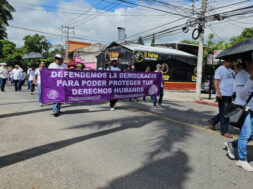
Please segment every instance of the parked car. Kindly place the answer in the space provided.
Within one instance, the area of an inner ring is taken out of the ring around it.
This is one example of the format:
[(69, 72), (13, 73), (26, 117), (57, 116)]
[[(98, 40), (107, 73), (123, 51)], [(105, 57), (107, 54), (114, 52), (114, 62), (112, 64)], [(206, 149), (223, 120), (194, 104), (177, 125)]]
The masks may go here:
[[(209, 93), (210, 84), (210, 80), (207, 80), (203, 82), (201, 88), (201, 92), (204, 93)], [(216, 92), (214, 85), (212, 85), (211, 92), (213, 94), (217, 93)]]

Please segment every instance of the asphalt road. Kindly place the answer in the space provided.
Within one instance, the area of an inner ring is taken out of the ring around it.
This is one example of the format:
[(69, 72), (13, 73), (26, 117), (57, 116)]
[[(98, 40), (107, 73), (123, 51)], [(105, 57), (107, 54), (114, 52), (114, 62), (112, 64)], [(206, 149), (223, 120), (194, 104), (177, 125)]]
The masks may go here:
[[(182, 99), (176, 100), (175, 96), (170, 100), (170, 93), (166, 95), (163, 109), (153, 110), (151, 103), (122, 101), (117, 104), (117, 111), (110, 113), (108, 102), (64, 104), (62, 109), (63, 113), (60, 117), (54, 118), (51, 114), (52, 109), (51, 104), (40, 108), (35, 95), (31, 95), (27, 92), (13, 92), (13, 88), (7, 87), (7, 91), (0, 94), (0, 188), (13, 189), (95, 189), (210, 189), (230, 189), (237, 188), (252, 189), (253, 185), (253, 174), (244, 171), (235, 165), (236, 161), (229, 160), (224, 149), (224, 143), (227, 139), (216, 132), (209, 131), (206, 119), (218, 112), (216, 107), (202, 105)], [(253, 161), (253, 147), (248, 146), (249, 161)], [(235, 135), (239, 134), (237, 130), (230, 130)]]

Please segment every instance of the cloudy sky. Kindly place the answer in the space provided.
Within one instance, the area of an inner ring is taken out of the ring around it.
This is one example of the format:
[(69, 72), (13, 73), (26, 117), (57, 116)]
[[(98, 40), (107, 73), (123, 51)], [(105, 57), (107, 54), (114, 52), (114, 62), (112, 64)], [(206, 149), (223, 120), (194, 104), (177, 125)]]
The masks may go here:
[[(9, 0), (10, 4), (14, 6), (17, 12), (13, 13), (14, 20), (9, 22), (11, 27), (7, 27), (8, 39), (14, 42), (19, 46), (23, 45), (22, 38), (26, 35), (33, 35), (39, 31), (53, 44), (63, 44), (66, 39), (66, 35), (62, 30), (61, 26), (65, 26), (74, 27), (74, 31), (70, 29), (70, 39), (74, 40), (85, 41), (96, 43), (100, 42), (106, 45), (113, 41), (117, 41), (117, 27), (122, 27), (126, 28), (127, 40), (135, 40), (140, 36), (148, 36), (158, 32), (164, 30), (186, 23), (187, 20), (196, 18), (198, 14), (192, 14), (192, 5), (191, 0), (158, 0), (171, 5), (167, 5), (148, 0), (144, 1), (132, 0), (123, 0), (134, 3), (130, 4), (116, 0), (25, 0)], [(225, 19), (222, 21), (209, 21), (206, 26), (205, 37), (206, 40), (209, 33), (214, 33), (215, 41), (223, 40), (228, 41), (230, 37), (237, 35), (246, 27), (252, 27), (253, 19), (253, 14), (244, 16), (237, 16)], [(207, 14), (211, 14), (220, 13), (244, 7), (253, 5), (253, 1), (233, 0), (208, 0)], [(161, 37), (155, 41), (161, 43), (174, 42), (178, 42), (184, 39), (191, 39), (191, 30), (187, 33), (183, 33), (182, 30), (178, 30)], [(199, 0), (195, 2), (195, 12), (199, 12), (201, 1)], [(146, 38), (145, 44), (150, 45), (150, 38)], [(35, 30), (29, 31), (24, 29)]]

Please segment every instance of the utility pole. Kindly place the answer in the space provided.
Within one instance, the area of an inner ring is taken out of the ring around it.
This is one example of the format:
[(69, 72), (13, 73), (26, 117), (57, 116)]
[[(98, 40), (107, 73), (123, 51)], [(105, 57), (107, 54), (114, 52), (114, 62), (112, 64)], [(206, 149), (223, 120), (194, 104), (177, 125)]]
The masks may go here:
[(200, 98), (201, 91), (202, 77), (202, 73), (203, 55), (203, 49), (204, 33), (205, 25), (204, 27), (205, 21), (206, 5), (207, 0), (202, 0), (202, 5), (201, 18), (200, 31), (199, 29), (200, 35), (198, 51), (198, 56), (197, 69), (197, 73), (196, 90), (196, 100), (199, 100)]
[(64, 44), (66, 44), (65, 59), (66, 61), (68, 59), (69, 49), (68, 40), (69, 42), (69, 34), (70, 30), (73, 30), (74, 33), (74, 27), (65, 26), (61, 26), (62, 28), (63, 33), (66, 34), (66, 43)]

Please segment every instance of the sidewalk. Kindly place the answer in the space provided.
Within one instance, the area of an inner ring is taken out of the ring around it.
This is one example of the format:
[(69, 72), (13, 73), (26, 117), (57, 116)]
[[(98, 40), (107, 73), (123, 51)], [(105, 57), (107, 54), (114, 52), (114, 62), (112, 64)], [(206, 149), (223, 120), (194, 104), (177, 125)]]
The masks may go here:
[(209, 94), (201, 93), (201, 99), (197, 101), (195, 99), (195, 91), (191, 90), (186, 91), (182, 91), (166, 90), (164, 93), (164, 99), (166, 99), (172, 101), (192, 102), (195, 102), (201, 104), (209, 105), (213, 106), (217, 106), (216, 98), (215, 94), (213, 94), (211, 95), (211, 99), (209, 99)]

